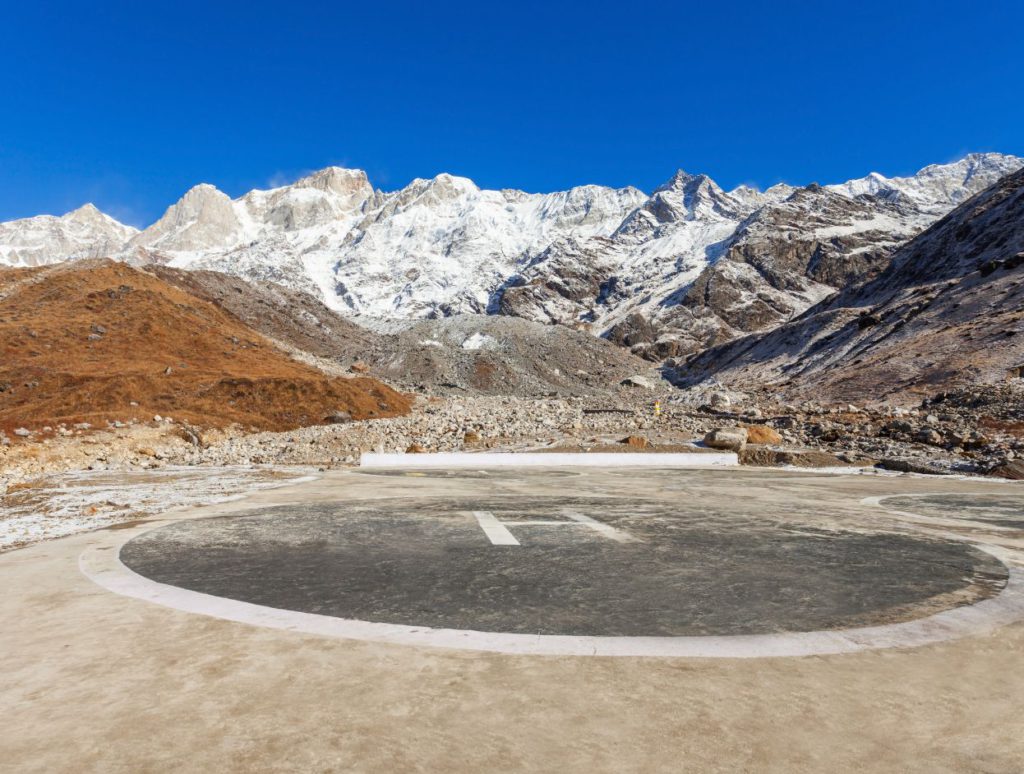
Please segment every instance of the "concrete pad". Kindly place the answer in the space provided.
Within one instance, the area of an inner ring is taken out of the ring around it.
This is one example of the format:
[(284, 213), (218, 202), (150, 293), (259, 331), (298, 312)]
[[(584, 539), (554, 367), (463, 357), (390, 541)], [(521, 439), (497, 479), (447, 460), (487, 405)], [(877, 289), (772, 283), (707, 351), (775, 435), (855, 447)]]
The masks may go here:
[[(712, 771), (1015, 772), (1024, 769), (1024, 741), (1016, 719), (1024, 715), (1024, 624), (1011, 623), (924, 645), (801, 657), (732, 658), (596, 657), (519, 655), (361, 641), (245, 624), (110, 592), (80, 572), (79, 557), (106, 555), (150, 530), (216, 517), (225, 522), (319, 504), (336, 510), (348, 502), (387, 504), (397, 498), (440, 505), (463, 499), (507, 503), (585, 493), (588, 498), (655, 500), (669, 510), (684, 505), (732, 514), (761, 529), (879, 534), (991, 547), (1011, 572), (1021, 567), (1024, 531), (967, 519), (930, 518), (927, 514), (860, 502), (866, 497), (950, 494), (998, 496), (1003, 517), (1021, 486), (989, 482), (791, 474), (740, 469), (683, 471), (589, 470), (572, 479), (535, 469), (508, 476), (385, 477), (337, 472), (301, 486), (258, 493), (244, 501), (178, 513), (141, 525), (91, 532), (0, 554), (0, 706), (6, 709), (0, 729), (0, 772), (309, 771)], [(507, 528), (522, 544), (494, 549), (526, 552), (548, 526)], [(625, 532), (626, 527), (595, 511), (591, 517)], [(975, 611), (984, 602), (945, 609)], [(229, 560), (222, 571), (249, 569)], [(583, 525), (553, 530), (594, 532)], [(652, 509), (648, 523), (668, 517)]]
[(481, 469), (509, 467), (585, 467), (714, 468), (738, 466), (738, 456), (734, 453), (601, 453), (566, 453), (562, 452), (540, 453), (520, 452), (512, 453), (490, 452), (471, 453), (453, 452), (431, 453), (365, 453), (361, 455), (360, 467), (367, 468), (420, 469), (458, 469), (462, 468)]

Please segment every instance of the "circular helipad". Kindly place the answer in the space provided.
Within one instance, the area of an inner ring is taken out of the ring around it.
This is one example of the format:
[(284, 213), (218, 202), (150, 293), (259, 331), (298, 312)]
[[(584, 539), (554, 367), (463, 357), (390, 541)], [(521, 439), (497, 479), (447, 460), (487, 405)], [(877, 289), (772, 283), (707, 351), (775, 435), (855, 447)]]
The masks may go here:
[(995, 596), (1007, 581), (1007, 568), (990, 554), (958, 541), (905, 534), (815, 528), (796, 515), (768, 518), (658, 500), (572, 497), (522, 498), (506, 503), (471, 499), (411, 498), (298, 504), (175, 523), (137, 535), (121, 548), (120, 560), (135, 573), (160, 584), (269, 608), (364, 622), (473, 632), (594, 637), (675, 637), (752, 635), (846, 629), (910, 621)]

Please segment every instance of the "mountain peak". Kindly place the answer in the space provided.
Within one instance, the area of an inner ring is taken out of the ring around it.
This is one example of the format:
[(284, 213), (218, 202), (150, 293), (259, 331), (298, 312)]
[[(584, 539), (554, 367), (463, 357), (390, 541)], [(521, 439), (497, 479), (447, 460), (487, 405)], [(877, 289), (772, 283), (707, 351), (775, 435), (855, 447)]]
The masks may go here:
[(99, 215), (104, 215), (93, 203), (86, 203), (81, 206), (67, 213), (67, 216), (76, 216), (93, 217)]
[(104, 224), (109, 223), (122, 225), (101, 211), (91, 203), (87, 203), (65, 214), (62, 219), (76, 223), (85, 224)]
[(218, 189), (215, 185), (204, 182), (194, 185), (184, 194), (182, 198), (215, 197), (227, 197), (227, 195)]
[(335, 166), (330, 166), (299, 179), (294, 185), (295, 188), (312, 188), (344, 195), (351, 195), (358, 192), (366, 192), (372, 195), (372, 188), (364, 171), (357, 169), (351, 169)]
[(688, 173), (682, 169), (677, 169), (673, 176), (663, 184), (655, 189), (654, 193), (674, 190), (678, 191), (704, 181), (713, 182), (709, 177), (703, 174), (692, 174)]
[(172, 250), (195, 250), (212, 247), (226, 247), (236, 242), (239, 223), (229, 196), (211, 184), (201, 183), (190, 188), (157, 222), (138, 234), (132, 241), (132, 245), (156, 247)]
[(124, 224), (103, 212), (91, 203), (87, 203), (65, 214), (60, 220), (79, 228), (107, 237), (126, 239), (139, 231), (134, 227)]
[(928, 165), (911, 176), (888, 178), (876, 172), (841, 184), (827, 186), (828, 190), (850, 197), (865, 195), (883, 196), (890, 199), (899, 193), (901, 199), (923, 212), (933, 214), (943, 213), (1007, 175), (1024, 166), (1024, 159), (1000, 153), (972, 153), (952, 163)]
[(449, 173), (440, 173), (430, 181), (431, 185), (455, 191), (468, 192), (476, 192), (480, 190), (478, 186), (469, 178), (453, 175)]

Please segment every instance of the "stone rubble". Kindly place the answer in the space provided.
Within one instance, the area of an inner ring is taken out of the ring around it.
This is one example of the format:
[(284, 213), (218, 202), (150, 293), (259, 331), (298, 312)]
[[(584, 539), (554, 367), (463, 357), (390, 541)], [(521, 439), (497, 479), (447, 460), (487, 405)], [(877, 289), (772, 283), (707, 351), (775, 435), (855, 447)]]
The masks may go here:
[[(505, 450), (621, 445), (625, 437), (635, 447), (645, 440), (652, 446), (693, 443), (716, 447), (713, 438), (735, 435), (727, 448), (745, 450), (743, 460), (753, 464), (794, 464), (801, 454), (818, 453), (819, 464), (873, 465), (899, 471), (986, 475), (1024, 458), (1024, 387), (1019, 379), (1011, 383), (932, 396), (917, 409), (872, 407), (777, 404), (765, 396), (696, 388), (685, 392), (622, 390), (610, 397), (541, 399), (507, 397), (419, 398), (412, 413), (406, 417), (354, 422), (339, 416), (336, 423), (280, 433), (201, 429), (161, 416), (150, 422), (112, 422), (102, 429), (82, 424), (0, 435), (0, 487), (57, 471), (151, 469), (175, 465), (300, 465), (327, 468), (358, 464), (362, 452)], [(661, 416), (655, 414), (654, 401), (661, 400)]]

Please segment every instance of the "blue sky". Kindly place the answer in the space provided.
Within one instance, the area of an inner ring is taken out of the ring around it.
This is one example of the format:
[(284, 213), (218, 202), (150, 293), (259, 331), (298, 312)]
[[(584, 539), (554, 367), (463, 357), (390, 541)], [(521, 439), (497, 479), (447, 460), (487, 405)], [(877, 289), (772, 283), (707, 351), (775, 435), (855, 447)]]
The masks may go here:
[(709, 174), (723, 185), (834, 182), (869, 173), (903, 174), (974, 151), (994, 150), (1024, 155), (1024, 58), (1019, 50), (1024, 8), (1021, 2), (835, 2), (628, 3), (622, 2), (411, 3), (223, 2), (4, 2), (0, 22), (0, 219), (66, 211), (88, 201), (135, 225), (147, 225), (194, 183), (209, 181), (234, 196), (332, 164), (363, 168), (386, 191), (443, 171), (470, 177), (482, 186), (547, 191), (587, 183), (655, 188), (678, 168)]

